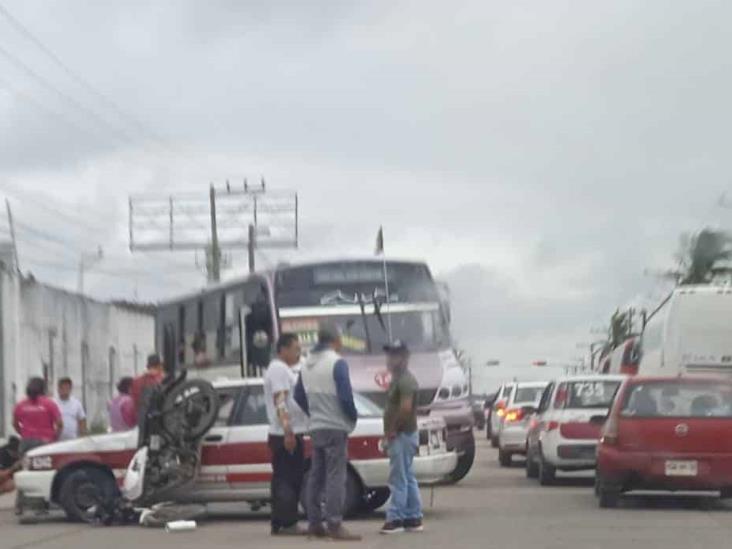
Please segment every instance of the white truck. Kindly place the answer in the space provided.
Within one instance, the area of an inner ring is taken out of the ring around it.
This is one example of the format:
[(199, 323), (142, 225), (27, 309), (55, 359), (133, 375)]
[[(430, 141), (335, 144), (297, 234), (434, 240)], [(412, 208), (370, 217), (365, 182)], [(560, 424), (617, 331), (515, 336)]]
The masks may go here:
[(684, 286), (677, 288), (657, 310), (649, 317), (641, 339), (641, 356), (638, 373), (644, 375), (670, 375), (699, 373), (732, 375), (732, 286), (706, 286)]

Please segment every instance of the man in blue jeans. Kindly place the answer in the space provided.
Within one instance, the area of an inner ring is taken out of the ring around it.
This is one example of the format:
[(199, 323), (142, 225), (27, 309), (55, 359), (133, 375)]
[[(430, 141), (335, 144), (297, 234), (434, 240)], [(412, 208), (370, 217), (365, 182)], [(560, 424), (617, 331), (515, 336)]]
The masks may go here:
[(413, 468), (413, 460), (419, 446), (416, 412), (417, 381), (408, 369), (409, 351), (405, 343), (398, 340), (383, 348), (387, 354), (387, 365), (392, 378), (388, 392), (384, 416), (384, 427), (390, 463), (389, 485), (391, 493), (391, 498), (386, 517), (386, 521), (381, 530), (381, 534), (391, 534), (407, 532), (419, 532), (423, 531), (421, 496)]

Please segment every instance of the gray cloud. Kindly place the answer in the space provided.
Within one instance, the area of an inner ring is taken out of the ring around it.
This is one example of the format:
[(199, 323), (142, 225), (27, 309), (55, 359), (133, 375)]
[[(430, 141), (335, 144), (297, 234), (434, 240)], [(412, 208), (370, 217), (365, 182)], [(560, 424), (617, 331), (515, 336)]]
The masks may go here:
[[(131, 256), (126, 250), (126, 197), (131, 191), (206, 189), (209, 182), (265, 174), (273, 186), (299, 189), (303, 211), (301, 256), (332, 252), (371, 252), (377, 226), (385, 224), (389, 254), (427, 257), (435, 270), (451, 282), (456, 299), (456, 333), (477, 356), (489, 357), (496, 350), (517, 363), (540, 354), (570, 355), (590, 324), (604, 320), (616, 306), (653, 294), (658, 284), (642, 270), (667, 265), (681, 232), (709, 223), (726, 223), (725, 211), (713, 208), (716, 197), (727, 185), (730, 78), (728, 22), (732, 7), (715, 2), (399, 2), (104, 2), (82, 1), (33, 3), (5, 0), (6, 7), (69, 65), (146, 127), (142, 130), (75, 84), (0, 18), (0, 45), (107, 122), (101, 125), (0, 58), (0, 187), (26, 193), (13, 203), (21, 220), (70, 242), (60, 246), (23, 235), (35, 261), (64, 262), (66, 271), (35, 267), (39, 273), (73, 286), (78, 254), (103, 242), (110, 252), (106, 270), (143, 272), (137, 277), (89, 276), (90, 289), (102, 295), (133, 293), (149, 299), (201, 281), (187, 254), (170, 267), (167, 256)], [(59, 208), (82, 219), (77, 226), (33, 204), (38, 199), (61, 201)], [(278, 254), (261, 252), (262, 263), (278, 261)]]

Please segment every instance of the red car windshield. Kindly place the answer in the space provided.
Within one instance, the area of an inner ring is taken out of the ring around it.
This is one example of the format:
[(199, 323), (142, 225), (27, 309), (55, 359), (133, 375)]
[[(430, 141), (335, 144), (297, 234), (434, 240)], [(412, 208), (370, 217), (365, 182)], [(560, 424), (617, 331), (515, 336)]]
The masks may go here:
[(632, 384), (626, 395), (621, 414), (626, 417), (670, 417), (693, 418), (732, 418), (732, 384), (708, 381), (679, 382), (675, 381), (655, 381)]

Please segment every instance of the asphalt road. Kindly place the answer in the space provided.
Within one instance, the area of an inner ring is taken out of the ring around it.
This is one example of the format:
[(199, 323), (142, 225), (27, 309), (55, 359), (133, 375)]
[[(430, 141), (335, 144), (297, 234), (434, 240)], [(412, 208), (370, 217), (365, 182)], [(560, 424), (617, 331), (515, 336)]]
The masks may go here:
[[(522, 463), (505, 470), (498, 466), (496, 452), (481, 440), (476, 467), (460, 485), (436, 488), (434, 495), (434, 506), (430, 507), (430, 492), (424, 491), (426, 532), (419, 534), (406, 534), (384, 537), (377, 534), (384, 517), (382, 512), (350, 523), (352, 529), (364, 535), (361, 547), (386, 548), (396, 547), (449, 549), (488, 547), (531, 549), (545, 548), (578, 549), (633, 547), (675, 549), (726, 547), (732, 535), (732, 507), (709, 498), (634, 497), (624, 502), (619, 510), (599, 510), (593, 496), (591, 476), (565, 478), (555, 487), (543, 488), (525, 478)], [(199, 524), (197, 531), (175, 534), (132, 526), (107, 528), (65, 523), (55, 518), (38, 525), (19, 526), (10, 511), (0, 511), (0, 549), (41, 548), (85, 549), (144, 548), (206, 549), (244, 547), (271, 548), (335, 546), (330, 542), (308, 542), (302, 539), (274, 539), (269, 536), (266, 516), (221, 508), (210, 520)]]

